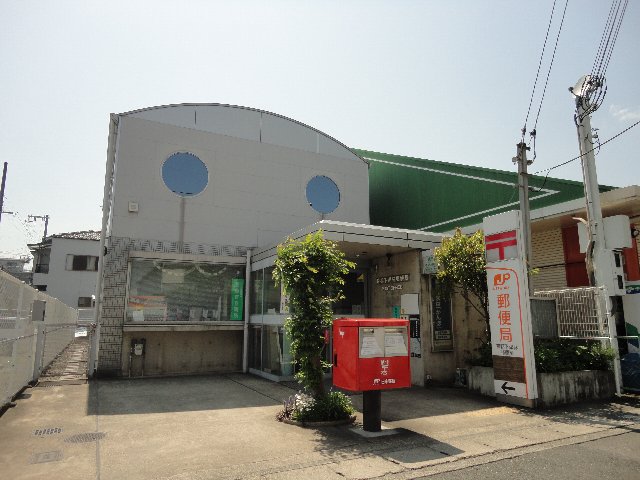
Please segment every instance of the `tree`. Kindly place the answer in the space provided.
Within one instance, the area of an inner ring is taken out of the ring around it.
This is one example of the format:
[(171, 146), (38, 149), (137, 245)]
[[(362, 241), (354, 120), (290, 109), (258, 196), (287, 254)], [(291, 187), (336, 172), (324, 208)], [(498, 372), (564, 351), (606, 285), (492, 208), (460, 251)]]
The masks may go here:
[(284, 243), (278, 246), (273, 279), (282, 284), (285, 294), (288, 295), (291, 315), (285, 322), (285, 329), (291, 341), (291, 352), (298, 369), (296, 379), (316, 398), (324, 397), (323, 371), (331, 365), (322, 361), (321, 355), (325, 342), (325, 330), (331, 327), (333, 316), (332, 304), (342, 297), (343, 276), (356, 265), (346, 260), (343, 252), (339, 251), (335, 243), (324, 239), (322, 230), (297, 241), (290, 238)]
[(482, 229), (469, 236), (463, 234), (460, 229), (456, 229), (453, 237), (444, 237), (441, 246), (435, 249), (435, 257), (439, 268), (437, 277), (444, 292), (449, 293), (455, 292), (460, 294), (477, 312), (481, 314), (486, 323), (486, 331), (488, 335), (490, 330), (488, 303), (488, 296), (484, 242), (484, 237)]

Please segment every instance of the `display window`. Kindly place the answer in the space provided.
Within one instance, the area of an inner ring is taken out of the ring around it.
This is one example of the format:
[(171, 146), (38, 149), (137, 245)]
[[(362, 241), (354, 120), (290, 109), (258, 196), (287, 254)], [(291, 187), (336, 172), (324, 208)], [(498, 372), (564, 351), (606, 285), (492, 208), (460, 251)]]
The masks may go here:
[(126, 312), (126, 322), (166, 323), (183, 322), (215, 322), (242, 321), (244, 310), (244, 268), (237, 265), (178, 262), (167, 260), (131, 259), (130, 267), (128, 298)]

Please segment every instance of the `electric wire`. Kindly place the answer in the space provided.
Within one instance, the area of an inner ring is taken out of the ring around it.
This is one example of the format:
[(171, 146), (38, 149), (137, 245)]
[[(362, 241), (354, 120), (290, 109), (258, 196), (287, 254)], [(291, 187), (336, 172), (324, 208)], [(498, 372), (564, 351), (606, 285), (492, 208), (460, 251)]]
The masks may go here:
[(594, 63), (592, 70), (592, 75), (604, 77), (614, 49), (628, 3), (628, 0), (614, 0), (612, 3), (596, 57)]
[(638, 121), (621, 131), (612, 137), (594, 147), (580, 155), (577, 156), (571, 159), (551, 167), (534, 172), (533, 175), (535, 175), (546, 172), (549, 172), (555, 169), (568, 164), (583, 157), (587, 154), (592, 152), (597, 149), (599, 149), (603, 146), (612, 141), (633, 128), (639, 124), (640, 124), (640, 119)]
[[(555, 43), (554, 48), (546, 78), (538, 109), (534, 125), (534, 131), (536, 131), (539, 118), (545, 95), (549, 80), (555, 57), (557, 49), (560, 36), (562, 30), (565, 17), (569, 1), (570, 0), (566, 0), (560, 24), (558, 30)], [(534, 159), (535, 157), (535, 141), (534, 143)], [(533, 136), (535, 139), (535, 134)]]
[(532, 90), (529, 104), (526, 116), (522, 130), (522, 137), (521, 141), (524, 142), (524, 138), (527, 128), (527, 124), (531, 110), (532, 105), (542, 64), (546, 47), (547, 42), (553, 19), (556, 3), (557, 0), (554, 0), (551, 11), (550, 18), (543, 45), (542, 51), (540, 57), (537, 71)]
[(626, 10), (628, 4), (628, 0), (625, 0), (624, 6), (623, 6), (619, 21), (618, 21), (613, 39), (612, 46), (608, 53), (604, 66), (605, 73), (608, 68), (609, 63), (612, 56), (613, 50), (616, 43), (621, 26)]

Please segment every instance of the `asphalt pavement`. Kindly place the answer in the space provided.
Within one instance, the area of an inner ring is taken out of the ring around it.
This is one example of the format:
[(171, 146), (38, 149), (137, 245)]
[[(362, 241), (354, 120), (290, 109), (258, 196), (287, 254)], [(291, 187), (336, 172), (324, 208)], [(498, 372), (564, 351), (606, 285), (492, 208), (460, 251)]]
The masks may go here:
[[(625, 439), (640, 426), (640, 399), (630, 395), (608, 403), (584, 404), (564, 409), (535, 411), (509, 406), (458, 388), (414, 388), (382, 393), (382, 417), (384, 429), (396, 429), (394, 435), (363, 437), (360, 412), (354, 426), (306, 428), (280, 423), (275, 419), (284, 399), (295, 392), (292, 388), (250, 375), (231, 374), (193, 377), (96, 380), (80, 385), (47, 385), (28, 389), (0, 419), (0, 462), (3, 479), (161, 479), (170, 480), (213, 479), (341, 479), (378, 478), (409, 479), (455, 471), (568, 446)], [(352, 396), (356, 408), (362, 408), (362, 395)]]

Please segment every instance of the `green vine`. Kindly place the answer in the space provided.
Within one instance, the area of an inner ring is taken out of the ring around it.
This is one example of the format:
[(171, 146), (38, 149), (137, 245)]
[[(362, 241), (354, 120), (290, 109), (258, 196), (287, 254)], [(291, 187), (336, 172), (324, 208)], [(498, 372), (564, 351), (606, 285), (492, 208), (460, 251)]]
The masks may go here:
[(285, 243), (278, 246), (273, 277), (277, 284), (282, 284), (284, 292), (288, 295), (291, 315), (285, 322), (285, 330), (291, 341), (291, 352), (297, 367), (296, 379), (317, 398), (324, 397), (323, 371), (331, 365), (321, 360), (321, 353), (325, 343), (325, 330), (331, 327), (333, 318), (332, 304), (342, 297), (343, 276), (356, 265), (346, 260), (343, 252), (339, 251), (335, 243), (325, 239), (321, 230), (298, 241), (289, 238)]

